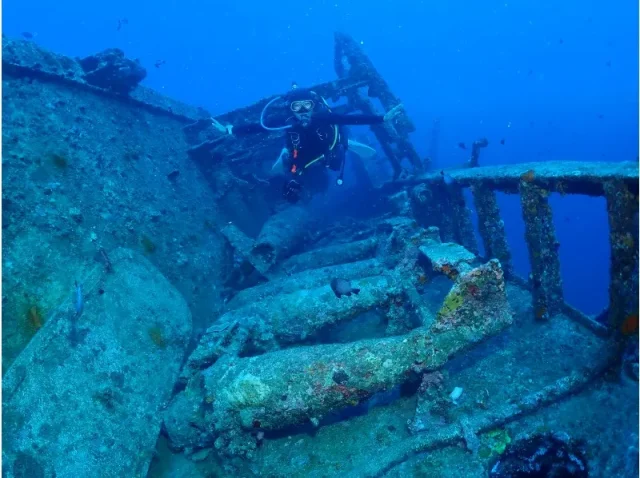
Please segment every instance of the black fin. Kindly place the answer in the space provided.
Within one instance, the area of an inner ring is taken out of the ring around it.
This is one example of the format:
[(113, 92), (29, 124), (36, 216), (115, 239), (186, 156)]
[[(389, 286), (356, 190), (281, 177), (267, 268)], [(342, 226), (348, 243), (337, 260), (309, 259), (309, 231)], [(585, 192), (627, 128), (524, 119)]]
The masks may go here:
[(357, 293), (358, 295), (361, 289), (357, 288), (353, 288), (352, 291), (353, 293), (357, 295)]
[(334, 293), (339, 300), (341, 298), (341, 294), (336, 291), (334, 291)]
[(343, 294), (349, 297), (352, 295), (351, 290), (350, 292)]

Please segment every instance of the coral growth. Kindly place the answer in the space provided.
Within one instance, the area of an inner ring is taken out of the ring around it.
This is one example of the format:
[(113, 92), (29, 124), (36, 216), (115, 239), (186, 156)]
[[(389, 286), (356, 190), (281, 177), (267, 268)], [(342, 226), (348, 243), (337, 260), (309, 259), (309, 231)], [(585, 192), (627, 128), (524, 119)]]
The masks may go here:
[(25, 333), (29, 336), (34, 335), (44, 324), (44, 320), (42, 312), (38, 305), (33, 305), (28, 308), (25, 317)]
[(495, 455), (499, 455), (505, 452), (506, 448), (511, 442), (511, 437), (506, 429), (495, 429), (486, 433), (482, 441), (485, 447), (487, 447), (489, 451), (489, 456)]
[(148, 254), (154, 253), (156, 249), (156, 245), (148, 236), (144, 235), (141, 239), (141, 244), (145, 253)]
[(530, 183), (534, 181), (535, 177), (535, 173), (533, 170), (529, 170), (527, 171), (521, 175), (520, 179), (524, 182), (526, 183)]
[(125, 94), (129, 93), (146, 77), (147, 73), (138, 60), (133, 60), (126, 58), (123, 51), (113, 47), (95, 55), (88, 56), (80, 60), (80, 65), (84, 71), (84, 78), (87, 83), (118, 93)]
[(443, 316), (447, 316), (453, 314), (456, 310), (462, 306), (464, 301), (462, 296), (459, 292), (455, 290), (451, 290), (446, 297), (438, 315)]
[(69, 166), (69, 162), (66, 156), (60, 154), (54, 153), (52, 154), (51, 155), (51, 161), (54, 166), (59, 169), (65, 169)]
[(167, 343), (163, 333), (162, 327), (156, 326), (149, 328), (148, 333), (153, 343), (159, 348), (164, 349), (167, 347)]

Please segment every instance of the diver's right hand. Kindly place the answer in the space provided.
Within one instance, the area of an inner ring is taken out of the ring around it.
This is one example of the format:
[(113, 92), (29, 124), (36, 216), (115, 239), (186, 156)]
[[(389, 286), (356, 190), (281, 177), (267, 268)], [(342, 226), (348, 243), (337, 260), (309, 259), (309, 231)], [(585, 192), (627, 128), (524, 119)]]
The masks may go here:
[(212, 126), (222, 133), (232, 135), (233, 133), (232, 134), (233, 125), (227, 125), (225, 126), (223, 125), (212, 117), (211, 118)]
[(387, 112), (384, 116), (384, 123), (388, 123), (395, 119), (403, 112), (404, 108), (402, 103), (400, 103)]

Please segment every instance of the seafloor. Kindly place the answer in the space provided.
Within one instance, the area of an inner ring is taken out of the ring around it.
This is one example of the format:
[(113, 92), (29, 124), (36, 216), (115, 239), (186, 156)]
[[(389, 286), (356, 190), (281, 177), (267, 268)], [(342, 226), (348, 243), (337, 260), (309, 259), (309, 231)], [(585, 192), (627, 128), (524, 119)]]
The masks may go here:
[[(84, 62), (53, 54), (28, 41), (3, 40), (3, 476), (11, 477), (407, 477), (526, 477), (503, 471), (519, 452), (531, 463), (562, 463), (578, 477), (638, 477), (637, 241), (638, 171), (637, 163), (536, 163), (448, 172), (454, 185), (447, 189), (440, 175), (418, 172), (371, 189), (369, 217), (327, 221), (311, 216), (304, 205), (283, 207), (271, 179), (265, 176), (280, 146), (273, 134), (244, 144), (217, 137), (206, 111), (176, 102), (138, 85), (140, 66), (113, 50)], [(610, 320), (587, 317), (564, 302), (551, 209), (546, 197), (553, 192), (607, 197), (612, 257)], [(524, 279), (514, 274), (494, 191), (520, 194), (533, 275)], [(462, 191), (471, 188), (481, 224), (475, 235)], [(339, 277), (360, 291), (338, 298), (330, 284)], [(325, 88), (360, 88), (366, 79), (347, 76)], [(254, 105), (223, 115), (228, 121), (259, 112)], [(376, 73), (366, 58), (360, 58), (368, 75)], [(337, 36), (338, 46), (350, 46), (348, 37)], [(135, 72), (134, 77), (119, 78), (115, 72)], [(479, 255), (478, 235), (487, 257)]]

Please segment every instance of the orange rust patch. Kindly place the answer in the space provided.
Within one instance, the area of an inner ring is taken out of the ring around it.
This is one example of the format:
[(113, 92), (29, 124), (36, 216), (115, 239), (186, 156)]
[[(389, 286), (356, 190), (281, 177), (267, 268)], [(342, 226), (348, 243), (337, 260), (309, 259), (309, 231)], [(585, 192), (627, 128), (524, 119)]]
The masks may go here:
[(530, 183), (534, 181), (535, 177), (535, 172), (532, 170), (528, 170), (520, 176), (521, 180), (525, 182)]

